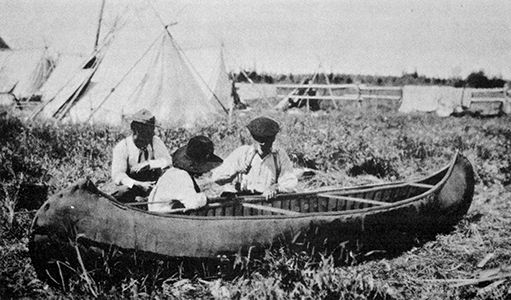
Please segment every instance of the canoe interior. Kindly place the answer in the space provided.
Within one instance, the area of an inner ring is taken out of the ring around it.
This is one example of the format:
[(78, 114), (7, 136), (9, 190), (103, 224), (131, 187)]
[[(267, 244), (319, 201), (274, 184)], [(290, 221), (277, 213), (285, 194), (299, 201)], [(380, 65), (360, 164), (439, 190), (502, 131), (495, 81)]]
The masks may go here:
[(377, 206), (383, 206), (400, 201), (406, 200), (424, 193), (430, 190), (445, 177), (449, 169), (448, 167), (439, 172), (419, 182), (402, 183), (371, 187), (360, 189), (342, 189), (323, 192), (287, 194), (280, 195), (275, 199), (271, 201), (267, 201), (262, 198), (252, 198), (247, 206), (239, 201), (224, 201), (210, 204), (197, 210), (191, 210), (184, 212), (184, 214), (194, 216), (237, 217), (265, 215), (285, 215), (328, 212), (334, 212), (365, 209)]

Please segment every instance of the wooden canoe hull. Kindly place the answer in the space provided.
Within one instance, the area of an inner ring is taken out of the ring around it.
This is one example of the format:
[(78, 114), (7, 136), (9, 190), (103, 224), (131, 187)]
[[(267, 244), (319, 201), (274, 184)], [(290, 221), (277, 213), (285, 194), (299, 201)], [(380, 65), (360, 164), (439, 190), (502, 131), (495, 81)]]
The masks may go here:
[[(294, 211), (293, 215), (283, 215), (266, 211), (254, 213), (252, 208), (243, 207), (242, 203), (249, 199), (237, 199), (230, 205), (219, 205), (179, 215), (158, 214), (127, 207), (114, 201), (100, 191), (89, 181), (83, 181), (51, 197), (38, 211), (33, 222), (30, 249), (33, 259), (40, 260), (56, 244), (92, 244), (102, 247), (114, 247), (166, 257), (212, 258), (222, 254), (245, 253), (251, 248), (266, 248), (272, 245), (301, 241), (316, 245), (328, 245), (333, 248), (341, 242), (373, 235), (380, 237), (391, 231), (408, 232), (430, 231), (437, 232), (455, 224), (467, 212), (472, 200), (474, 188), (474, 176), (472, 167), (467, 159), (457, 153), (449, 166), (426, 178), (409, 183), (405, 182), (348, 188), (330, 189), (316, 192), (281, 195), (274, 201), (266, 203), (263, 199), (251, 197), (250, 202), (259, 205)], [(351, 199), (365, 199), (359, 203)], [(373, 205), (379, 201), (385, 205)]]

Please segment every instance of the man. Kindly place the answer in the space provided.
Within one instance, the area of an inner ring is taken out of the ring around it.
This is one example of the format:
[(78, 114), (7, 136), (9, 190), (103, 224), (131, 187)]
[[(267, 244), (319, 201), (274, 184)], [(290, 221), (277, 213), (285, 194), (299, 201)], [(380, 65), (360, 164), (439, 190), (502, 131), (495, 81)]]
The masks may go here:
[(213, 170), (212, 179), (218, 184), (223, 185), (229, 183), (232, 185), (225, 191), (240, 194), (261, 194), (268, 199), (275, 197), (277, 193), (288, 192), (294, 192), (297, 184), (297, 178), (294, 173), (292, 164), (288, 156), (284, 150), (272, 146), (276, 136), (280, 129), (278, 123), (271, 119), (266, 117), (260, 117), (251, 121), (247, 126), (252, 136), (254, 141), (253, 145), (245, 145), (240, 147), (235, 150), (225, 159), (223, 164), (217, 168)]
[(190, 139), (187, 145), (178, 149), (173, 155), (173, 168), (168, 169), (158, 181), (148, 200), (148, 210), (156, 212), (168, 212), (176, 208), (196, 209), (207, 204), (207, 198), (198, 185), (196, 179), (218, 166), (222, 163), (222, 159), (214, 154), (214, 146), (211, 140), (204, 136), (197, 136)]
[(171, 157), (166, 147), (160, 138), (154, 135), (155, 125), (155, 118), (147, 109), (143, 109), (135, 113), (131, 118), (131, 125), (132, 134), (119, 142), (113, 149), (113, 155), (111, 173), (112, 178), (115, 184), (120, 185), (118, 189), (113, 195), (119, 202), (132, 202), (141, 197), (147, 197), (156, 181), (161, 175), (164, 169), (169, 167), (172, 163)]

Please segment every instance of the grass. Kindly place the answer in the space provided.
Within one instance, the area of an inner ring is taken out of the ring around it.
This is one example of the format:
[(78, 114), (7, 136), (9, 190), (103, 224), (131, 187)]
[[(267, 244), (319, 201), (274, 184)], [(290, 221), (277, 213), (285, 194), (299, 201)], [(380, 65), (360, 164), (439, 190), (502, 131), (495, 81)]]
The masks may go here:
[[(455, 283), (464, 283), (463, 279), (476, 278), (484, 271), (511, 265), (511, 237), (508, 230), (511, 224), (511, 130), (509, 117), (481, 119), (468, 117), (439, 118), (433, 115), (403, 115), (391, 112), (380, 114), (349, 110), (315, 114), (292, 115), (272, 112), (256, 107), (253, 111), (237, 114), (230, 125), (226, 120), (212, 127), (190, 129), (161, 129), (159, 134), (171, 151), (182, 145), (194, 134), (204, 134), (211, 137), (219, 154), (224, 157), (237, 146), (250, 140), (244, 126), (254, 116), (265, 114), (277, 119), (283, 127), (277, 141), (290, 155), (296, 166), (317, 169), (317, 175), (300, 182), (300, 189), (336, 184), (348, 186), (377, 181), (394, 181), (428, 174), (446, 164), (456, 149), (462, 150), (475, 167), (477, 184), (473, 204), (466, 217), (452, 232), (441, 234), (429, 241), (417, 241), (414, 248), (394, 256), (352, 251), (350, 263), (340, 266), (329, 255), (313, 261), (307, 254), (286, 249), (272, 249), (259, 261), (256, 268), (247, 267), (235, 278), (183, 278), (179, 274), (162, 276), (155, 274), (144, 275), (129, 273), (115, 282), (98, 282), (82, 277), (70, 282), (64, 290), (52, 287), (38, 280), (27, 256), (28, 228), (34, 213), (24, 210), (12, 214), (20, 195), (20, 186), (27, 183), (47, 185), (51, 194), (86, 176), (99, 184), (108, 182), (112, 147), (127, 133), (126, 128), (112, 128), (101, 126), (60, 124), (33, 120), (28, 121), (10, 114), (0, 118), (0, 175), (2, 186), (0, 193), (2, 208), (0, 240), (0, 298), (80, 298), (98, 295), (102, 298), (140, 298), (293, 299), (297, 298), (388, 299), (509, 299), (511, 292), (511, 278), (453, 287)], [(493, 254), (483, 267), (476, 267), (488, 254)]]

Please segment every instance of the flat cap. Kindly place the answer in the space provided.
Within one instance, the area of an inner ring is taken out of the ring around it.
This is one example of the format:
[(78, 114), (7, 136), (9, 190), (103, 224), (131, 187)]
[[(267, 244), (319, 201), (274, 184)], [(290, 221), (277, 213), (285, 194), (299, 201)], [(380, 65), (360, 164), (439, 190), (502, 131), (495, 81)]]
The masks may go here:
[(253, 137), (273, 137), (278, 133), (280, 129), (279, 124), (275, 121), (269, 118), (265, 117), (258, 117), (250, 122), (247, 127)]
[(130, 117), (131, 122), (135, 122), (147, 125), (155, 125), (155, 117), (149, 110), (145, 109), (141, 109)]

